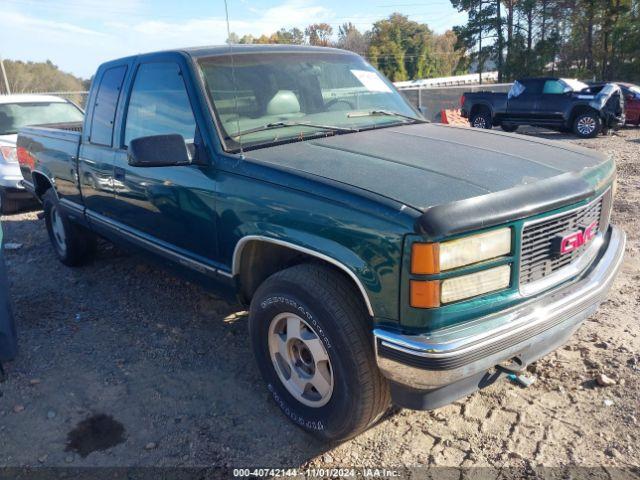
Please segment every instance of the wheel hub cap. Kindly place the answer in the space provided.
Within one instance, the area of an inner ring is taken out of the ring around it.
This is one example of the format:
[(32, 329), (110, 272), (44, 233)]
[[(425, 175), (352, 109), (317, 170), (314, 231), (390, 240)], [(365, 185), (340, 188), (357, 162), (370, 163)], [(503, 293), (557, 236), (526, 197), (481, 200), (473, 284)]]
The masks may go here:
[(292, 313), (283, 313), (276, 316), (271, 322), (268, 335), (268, 343), (270, 356), (275, 370), (282, 384), (295, 399), (308, 406), (317, 408), (323, 406), (330, 400), (334, 387), (333, 370), (329, 356), (320, 338), (316, 332), (307, 322), (297, 315)]
[(56, 207), (53, 207), (51, 211), (51, 226), (54, 240), (57, 247), (63, 255), (66, 251), (66, 237), (65, 233), (64, 226), (61, 219)]
[(582, 117), (578, 122), (577, 128), (580, 133), (584, 135), (592, 134), (596, 127), (595, 120), (591, 117)]
[(480, 117), (477, 117), (474, 121), (474, 127), (479, 128), (484, 128), (485, 126), (485, 122), (484, 118)]

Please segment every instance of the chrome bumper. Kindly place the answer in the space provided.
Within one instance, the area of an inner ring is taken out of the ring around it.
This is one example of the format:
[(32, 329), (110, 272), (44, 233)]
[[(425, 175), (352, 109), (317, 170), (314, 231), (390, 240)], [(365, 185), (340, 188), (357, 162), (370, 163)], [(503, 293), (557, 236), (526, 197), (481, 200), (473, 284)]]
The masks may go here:
[(509, 362), (508, 368), (513, 370), (524, 369), (527, 365), (550, 352), (566, 341), (585, 319), (595, 311), (600, 303), (605, 299), (623, 259), (626, 238), (624, 232), (612, 226), (596, 259), (580, 278), (569, 285), (562, 286), (531, 300), (506, 310), (425, 335), (403, 335), (380, 329), (374, 329), (376, 360), (384, 376), (398, 384), (418, 390), (434, 390), (485, 372), (493, 367)]

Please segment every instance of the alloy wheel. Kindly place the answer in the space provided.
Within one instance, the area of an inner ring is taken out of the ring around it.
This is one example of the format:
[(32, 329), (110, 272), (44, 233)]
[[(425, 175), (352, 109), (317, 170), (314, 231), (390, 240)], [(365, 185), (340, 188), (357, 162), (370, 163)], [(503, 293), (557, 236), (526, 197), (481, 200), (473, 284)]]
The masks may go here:
[(486, 123), (485, 118), (481, 116), (478, 116), (474, 119), (473, 123), (473, 127), (478, 128), (486, 128)]
[(272, 320), (269, 327), (268, 342), (270, 356), (275, 370), (280, 380), (289, 393), (298, 401), (308, 406), (318, 408), (327, 404), (332, 397), (334, 382), (333, 371), (330, 358), (318, 334), (305, 320), (293, 313), (286, 312), (277, 315)]
[(594, 118), (590, 116), (583, 116), (578, 120), (577, 127), (578, 132), (582, 135), (591, 135), (595, 131), (596, 127), (596, 122)]
[(59, 252), (64, 255), (66, 252), (66, 236), (65, 232), (64, 225), (58, 211), (57, 207), (53, 206), (50, 212), (51, 218), (51, 224), (52, 236)]

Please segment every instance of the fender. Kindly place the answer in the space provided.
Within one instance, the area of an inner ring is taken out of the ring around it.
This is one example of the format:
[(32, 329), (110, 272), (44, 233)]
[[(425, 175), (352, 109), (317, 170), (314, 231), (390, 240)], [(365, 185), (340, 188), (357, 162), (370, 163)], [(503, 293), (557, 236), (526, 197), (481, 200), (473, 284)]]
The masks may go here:
[(240, 238), (234, 249), (232, 263), (232, 273), (234, 277), (240, 273), (241, 259), (244, 247), (252, 241), (266, 242), (296, 250), (329, 263), (335, 266), (347, 274), (355, 283), (361, 294), (370, 316), (374, 317), (374, 309), (368, 292), (372, 289), (379, 288), (379, 283), (377, 278), (365, 262), (352, 251), (340, 244), (328, 239), (311, 235), (307, 233), (289, 229), (279, 229), (279, 233), (275, 235), (264, 232), (244, 236)]
[(480, 100), (473, 102), (473, 103), (470, 110), (471, 112), (475, 107), (479, 106), (483, 106), (486, 107), (489, 111), (492, 118), (492, 120), (495, 116), (495, 113), (494, 108), (492, 104), (486, 100)]

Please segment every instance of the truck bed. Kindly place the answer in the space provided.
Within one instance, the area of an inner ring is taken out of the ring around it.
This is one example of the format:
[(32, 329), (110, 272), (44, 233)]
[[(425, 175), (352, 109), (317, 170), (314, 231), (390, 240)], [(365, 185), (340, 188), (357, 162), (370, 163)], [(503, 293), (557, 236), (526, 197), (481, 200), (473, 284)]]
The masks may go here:
[(77, 157), (82, 134), (82, 123), (75, 122), (71, 123), (60, 123), (26, 127), (19, 130), (17, 146), (19, 150), (18, 157), (25, 185), (30, 190), (35, 191), (38, 187), (38, 179), (34, 177), (34, 172), (42, 173), (48, 178), (55, 179), (57, 192), (60, 197), (67, 197), (73, 201), (80, 201), (80, 193), (75, 174), (77, 167)]

